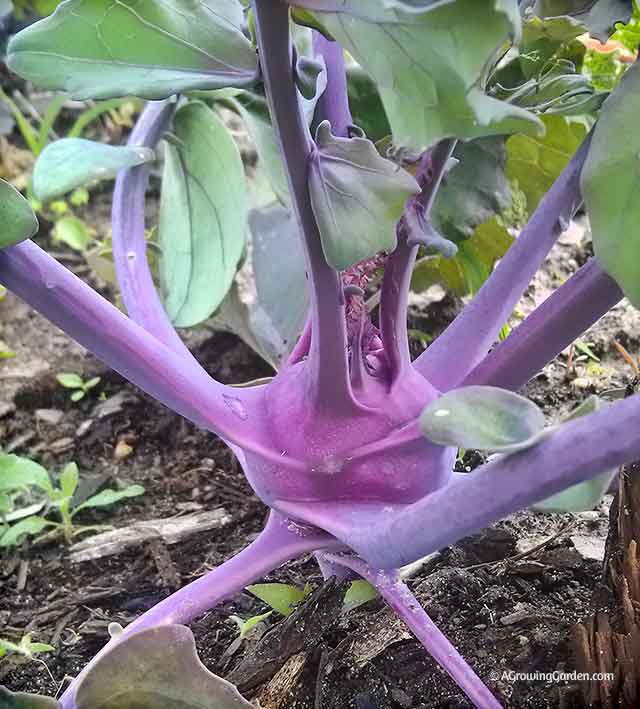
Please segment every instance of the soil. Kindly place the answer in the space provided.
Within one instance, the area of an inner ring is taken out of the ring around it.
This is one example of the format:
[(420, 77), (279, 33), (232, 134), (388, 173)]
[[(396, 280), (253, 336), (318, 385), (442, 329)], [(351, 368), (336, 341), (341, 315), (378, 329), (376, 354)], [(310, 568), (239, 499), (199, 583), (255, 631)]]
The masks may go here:
[[(105, 643), (110, 622), (125, 625), (162, 598), (230, 557), (255, 538), (268, 513), (245, 481), (233, 456), (215, 436), (199, 429), (150, 399), (103, 365), (10, 294), (0, 304), (2, 338), (17, 354), (0, 364), (0, 444), (4, 450), (32, 457), (54, 472), (75, 460), (81, 469), (80, 501), (107, 484), (141, 483), (146, 494), (105, 510), (84, 511), (79, 522), (117, 527), (148, 519), (167, 518), (222, 508), (231, 520), (223, 526), (169, 546), (156, 542), (97, 561), (71, 563), (69, 549), (61, 541), (23, 546), (0, 554), (0, 638), (19, 640), (25, 633), (56, 648), (39, 661), (25, 664), (0, 663), (0, 682), (12, 690), (56, 695)], [(413, 571), (408, 584), (434, 620), (508, 708), (581, 707), (574, 685), (555, 679), (517, 679), (513, 673), (572, 671), (569, 643), (571, 629), (596, 611), (611, 499), (608, 495), (598, 509), (577, 515), (521, 512), (434, 555)], [(265, 630), (286, 637), (291, 623), (274, 614), (241, 644), (232, 614), (246, 619), (268, 608), (245, 591), (192, 624), (201, 659), (214, 672), (232, 678), (250, 698), (259, 697), (263, 709), (425, 709), (471, 705), (382, 602), (372, 601), (346, 615), (338, 611), (344, 586), (325, 584), (312, 558), (306, 556), (277, 570), (266, 579), (317, 589), (298, 611), (314, 630), (298, 642), (283, 642), (268, 667), (260, 666), (259, 637)], [(574, 348), (562, 354), (526, 387), (526, 395), (540, 405), (551, 420), (557, 420), (589, 395), (623, 387), (633, 373), (614, 347), (617, 340), (636, 357), (640, 348), (640, 315), (623, 302), (583, 337), (596, 358), (590, 358)], [(223, 382), (240, 382), (270, 375), (269, 367), (233, 336), (202, 330), (187, 335), (189, 343), (208, 372)], [(519, 306), (524, 315), (588, 258), (589, 245), (579, 225), (563, 236)], [(412, 312), (412, 327), (436, 335), (458, 312), (462, 303), (434, 293)], [(100, 378), (100, 384), (84, 400), (74, 404), (54, 376), (62, 370)], [(56, 246), (59, 257), (88, 277), (74, 253)], [(104, 229), (105, 202), (98, 194), (93, 223)], [(284, 693), (278, 689), (283, 667), (293, 676)], [(479, 455), (471, 454), (458, 464), (468, 470), (479, 463)], [(110, 295), (104, 284), (92, 282)]]

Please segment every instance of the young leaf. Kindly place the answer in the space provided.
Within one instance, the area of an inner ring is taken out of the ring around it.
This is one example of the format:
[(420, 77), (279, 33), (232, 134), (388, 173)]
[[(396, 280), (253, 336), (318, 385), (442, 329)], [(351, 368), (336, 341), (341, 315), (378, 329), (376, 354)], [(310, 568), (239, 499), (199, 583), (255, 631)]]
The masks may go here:
[(167, 143), (167, 149), (160, 210), (159, 238), (161, 248), (160, 275), (165, 297), (165, 307), (174, 324), (181, 327), (193, 326), (209, 317), (219, 305), (230, 287), (245, 245), (247, 209), (244, 169), (238, 148), (224, 125), (205, 104), (194, 102), (186, 105), (176, 113), (174, 127), (176, 140)]
[(572, 0), (526, 0), (523, 6), (523, 11), (530, 7), (536, 15), (544, 18), (551, 17), (567, 16), (581, 22), (590, 34), (604, 42), (614, 30), (616, 22), (627, 22), (633, 12), (632, 0)]
[(506, 174), (509, 179), (517, 180), (518, 186), (527, 197), (527, 211), (531, 214), (569, 161), (586, 135), (587, 131), (583, 123), (555, 115), (545, 115), (542, 119), (546, 129), (544, 137), (534, 137), (519, 135), (510, 137), (507, 141), (507, 156)]
[(101, 377), (93, 377), (84, 383), (84, 387), (85, 391), (88, 391), (94, 388), (100, 383), (101, 379)]
[(240, 632), (240, 638), (244, 638), (249, 632), (252, 629), (259, 623), (272, 615), (274, 611), (268, 611), (268, 612), (254, 616), (244, 620), (236, 616), (229, 616), (237, 622)]
[(152, 161), (155, 156), (154, 151), (146, 147), (114, 146), (78, 138), (63, 138), (49, 144), (39, 156), (33, 171), (33, 190), (39, 200), (46, 202), (63, 195), (78, 187), (97, 180), (114, 177), (119, 170)]
[(32, 25), (18, 34), (10, 41), (7, 52), (7, 62), (13, 72), (43, 88), (64, 91), (79, 99), (98, 99), (134, 95), (146, 98), (165, 98), (176, 93), (194, 89), (209, 89), (249, 84), (256, 79), (257, 58), (250, 42), (242, 33), (243, 11), (238, 0), (148, 0), (144, 2), (100, 0), (69, 0), (60, 5), (52, 16)]
[(537, 441), (544, 428), (544, 415), (536, 405), (527, 399), (504, 389), (487, 386), (470, 386), (450, 391), (439, 398), (426, 408), (420, 419), (421, 428), (426, 437), (437, 444), (472, 449), (486, 450), (507, 453), (529, 447)]
[(92, 236), (86, 224), (80, 218), (73, 216), (67, 216), (57, 220), (52, 234), (54, 242), (61, 242), (73, 249), (80, 252), (84, 252), (91, 241)]
[(39, 227), (37, 219), (28, 201), (10, 184), (0, 178), (0, 223), (2, 227), (0, 231), (0, 249), (16, 244), (35, 235)]
[(394, 250), (396, 243), (396, 226), (408, 198), (419, 192), (419, 186), (412, 176), (390, 161), (382, 158), (369, 140), (358, 137), (348, 139), (332, 136), (329, 122), (325, 121), (318, 126), (316, 134), (316, 148), (310, 162), (309, 186), (312, 206), (319, 228), (324, 252), (328, 262), (335, 270), (342, 270), (383, 250)]
[(636, 307), (640, 307), (640, 214), (640, 132), (638, 128), (638, 116), (640, 112), (640, 66), (636, 63), (623, 77), (618, 87), (603, 106), (581, 177), (581, 186), (592, 230), (595, 254), (602, 266), (617, 283)]
[(79, 389), (81, 390), (75, 390), (70, 396), (71, 401), (76, 402), (80, 401), (81, 400), (85, 397), (86, 393), (84, 389)]
[(0, 547), (7, 547), (16, 545), (24, 535), (33, 536), (38, 534), (46, 528), (55, 524), (39, 516), (33, 516), (22, 520), (10, 526), (8, 530), (4, 532), (0, 538)]
[[(573, 486), (534, 505), (533, 509), (546, 512), (571, 512), (576, 513), (592, 509), (598, 505), (609, 488), (611, 483), (617, 472), (616, 468), (605, 472), (598, 476), (587, 481)], [(567, 417), (566, 421), (570, 421), (595, 412), (606, 406), (607, 402), (596, 396), (591, 396), (581, 404)]]
[(282, 615), (287, 616), (293, 612), (294, 606), (301, 602), (305, 597), (305, 590), (292, 585), (279, 583), (267, 583), (247, 586), (247, 590)]
[(95, 663), (81, 680), (76, 693), (76, 709), (122, 709), (127, 706), (142, 709), (253, 709), (252, 705), (241, 696), (233, 685), (209, 672), (199, 660), (193, 636), (188, 627), (177, 625), (167, 625), (138, 632), (120, 640)]
[(0, 686), (0, 709), (60, 709), (60, 705), (57, 700), (38, 695), (29, 694), (20, 692), (16, 693), (11, 692), (7, 688)]
[(378, 597), (378, 592), (370, 583), (364, 580), (357, 580), (352, 582), (343, 599), (343, 612), (347, 613), (364, 604)]
[(61, 373), (56, 376), (57, 381), (65, 388), (74, 389), (82, 388), (84, 384), (83, 379), (78, 375), (74, 373)]
[(78, 485), (79, 475), (78, 466), (73, 461), (64, 467), (60, 475), (59, 481), (61, 492), (65, 498), (71, 498), (74, 494)]
[[(396, 2), (397, 9), (382, 9), (381, 3), (366, 3), (353, 1), (345, 8), (342, 2), (330, 12), (316, 13), (323, 25), (376, 81), (391, 127), (395, 144), (418, 150), (428, 147), (445, 137), (474, 138), (483, 136), (518, 132), (538, 134), (543, 130), (538, 120), (527, 111), (485, 95), (479, 84), (484, 70), (498, 48), (511, 36), (520, 32), (520, 18), (516, 0), (460, 0), (450, 3)], [(348, 13), (354, 4), (366, 9), (359, 18)]]
[(9, 491), (25, 489), (31, 486), (36, 486), (45, 491), (50, 497), (53, 492), (53, 487), (48, 472), (40, 465), (29, 459), (10, 454), (0, 453), (0, 491)]
[(110, 489), (104, 490), (91, 497), (74, 509), (72, 514), (74, 515), (81, 510), (87, 508), (93, 508), (106, 506), (110, 506), (124, 499), (135, 497), (144, 494), (145, 490), (143, 486), (135, 484), (127, 487), (121, 490), (116, 490)]

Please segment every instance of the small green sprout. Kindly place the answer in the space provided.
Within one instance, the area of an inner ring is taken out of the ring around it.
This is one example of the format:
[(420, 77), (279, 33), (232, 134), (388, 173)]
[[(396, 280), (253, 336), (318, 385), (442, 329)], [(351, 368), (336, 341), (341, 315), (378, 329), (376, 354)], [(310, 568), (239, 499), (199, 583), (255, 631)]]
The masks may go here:
[(56, 378), (59, 383), (65, 388), (71, 390), (70, 398), (73, 402), (77, 402), (83, 399), (89, 392), (89, 391), (97, 386), (102, 379), (98, 376), (85, 381), (82, 377), (74, 373), (59, 373)]
[(0, 638), (0, 660), (4, 658), (10, 658), (14, 661), (22, 662), (34, 660), (36, 655), (55, 651), (54, 647), (48, 644), (35, 642), (31, 641), (31, 634), (25, 634), (22, 638), (19, 644)]
[[(104, 526), (75, 525), (74, 518), (81, 510), (112, 505), (124, 499), (144, 494), (144, 488), (139, 485), (130, 485), (120, 490), (106, 489), (90, 497), (82, 503), (74, 505), (72, 499), (77, 489), (79, 478), (78, 466), (69, 462), (58, 476), (58, 486), (53, 484), (48, 472), (41, 466), (33, 461), (13, 455), (0, 454), (0, 548), (14, 546), (25, 536), (35, 536), (45, 531), (55, 534), (61, 534), (69, 544), (75, 536), (91, 531), (102, 530)], [(44, 496), (44, 503), (29, 505), (16, 510), (16, 501), (25, 495), (32, 496), (35, 490)], [(55, 511), (58, 520), (50, 519), (50, 514)]]

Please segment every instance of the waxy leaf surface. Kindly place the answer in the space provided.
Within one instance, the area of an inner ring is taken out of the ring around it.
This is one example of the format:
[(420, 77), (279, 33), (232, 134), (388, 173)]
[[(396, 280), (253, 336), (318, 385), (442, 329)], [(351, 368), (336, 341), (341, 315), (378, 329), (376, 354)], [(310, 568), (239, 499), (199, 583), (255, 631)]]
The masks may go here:
[[(541, 126), (533, 115), (522, 109), (486, 96), (481, 85), (485, 68), (502, 44), (520, 31), (520, 17), (516, 0), (456, 0), (452, 3), (434, 4), (422, 9), (423, 3), (412, 3), (412, 11), (397, 9), (384, 10), (384, 15), (367, 15), (368, 20), (340, 11), (316, 13), (326, 28), (375, 80), (391, 126), (395, 144), (415, 149), (425, 148), (445, 137), (473, 138), (488, 135), (518, 132), (539, 134)], [(381, 3), (370, 2), (371, 7), (381, 8)]]
[[(617, 469), (611, 469), (592, 479), (573, 486), (534, 505), (533, 509), (549, 512), (569, 512), (576, 513), (593, 509), (600, 501), (609, 488), (611, 482), (617, 473)], [(574, 410), (566, 420), (570, 421), (595, 412), (606, 406), (607, 402), (595, 396), (591, 396)]]
[(545, 421), (542, 411), (529, 400), (507, 390), (488, 386), (469, 386), (447, 392), (425, 409), (419, 422), (426, 437), (435, 443), (469, 449), (475, 449), (509, 453), (533, 445), (543, 430)]
[(627, 22), (633, 11), (632, 0), (591, 0), (527, 0), (523, 7), (524, 11), (530, 11), (543, 18), (568, 16), (582, 23), (593, 37), (605, 41), (614, 30), (616, 22)]
[(154, 151), (146, 147), (123, 146), (114, 146), (78, 138), (63, 138), (48, 145), (38, 158), (33, 173), (33, 190), (39, 200), (46, 202), (65, 194), (78, 187), (94, 181), (114, 177), (120, 169), (132, 167), (154, 160)]
[(252, 705), (241, 696), (233, 685), (211, 673), (199, 660), (193, 635), (186, 626), (170, 625), (141, 631), (121, 640), (92, 667), (81, 681), (76, 694), (77, 709), (122, 709), (126, 708), (145, 709), (254, 709)]
[(193, 101), (177, 111), (174, 124), (175, 139), (167, 145), (160, 211), (159, 237), (161, 250), (160, 274), (167, 312), (175, 325), (182, 327), (192, 326), (208, 318), (220, 304), (230, 287), (245, 244), (247, 211), (244, 169), (238, 148), (224, 125), (206, 105)]
[(396, 226), (408, 198), (419, 192), (419, 186), (412, 176), (389, 160), (382, 158), (369, 140), (358, 137), (348, 139), (332, 136), (329, 123), (325, 121), (318, 128), (316, 135), (316, 149), (310, 160), (309, 186), (312, 206), (319, 228), (324, 252), (329, 264), (336, 270), (342, 270), (382, 250), (394, 250), (396, 243)]
[(60, 705), (57, 700), (37, 695), (28, 694), (20, 692), (14, 693), (3, 687), (0, 687), (0, 709), (59, 709)]
[(256, 53), (242, 31), (243, 9), (237, 0), (123, 0), (67, 0), (49, 17), (24, 30), (14, 37), (8, 46), (7, 61), (12, 71), (43, 88), (65, 91), (79, 99), (101, 99), (131, 94), (147, 98), (164, 98), (178, 92), (196, 89), (208, 89), (249, 84), (255, 80), (257, 65)]
[(640, 65), (636, 64), (627, 71), (618, 87), (603, 106), (581, 177), (582, 192), (591, 224), (595, 254), (602, 266), (616, 281), (634, 305), (640, 308), (640, 188), (640, 132), (637, 127), (640, 114)]
[(31, 237), (38, 231), (38, 221), (28, 201), (10, 184), (0, 178), (0, 248), (11, 246)]

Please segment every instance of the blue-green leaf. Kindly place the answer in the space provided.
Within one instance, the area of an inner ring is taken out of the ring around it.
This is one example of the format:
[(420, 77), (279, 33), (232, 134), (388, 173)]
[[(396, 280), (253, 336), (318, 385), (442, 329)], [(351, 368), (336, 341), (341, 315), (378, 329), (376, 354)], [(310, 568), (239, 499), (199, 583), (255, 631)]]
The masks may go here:
[(437, 444), (469, 449), (476, 449), (508, 453), (529, 447), (537, 441), (544, 428), (544, 415), (536, 405), (527, 399), (507, 390), (488, 386), (469, 386), (447, 392), (425, 409), (419, 422), (426, 437)]
[(509, 37), (520, 33), (520, 18), (516, 0), (456, 0), (451, 3), (411, 3), (394, 2), (394, 9), (382, 9), (381, 3), (367, 3), (377, 12), (362, 12), (357, 17), (343, 9), (316, 13), (323, 25), (354, 57), (375, 80), (392, 129), (394, 142), (398, 145), (420, 150), (446, 137), (472, 138), (489, 135), (519, 132), (536, 134), (543, 131), (539, 121), (527, 111), (485, 95), (482, 86), (483, 73), (497, 50)]
[(60, 709), (60, 705), (58, 701), (52, 698), (43, 697), (43, 696), (24, 693), (20, 692), (14, 693), (4, 687), (0, 687), (0, 709)]
[(242, 697), (233, 685), (210, 672), (199, 659), (192, 633), (187, 627), (179, 625), (169, 625), (140, 631), (122, 639), (115, 638), (110, 642), (114, 645), (92, 666), (81, 680), (76, 692), (76, 709), (122, 709), (126, 708), (145, 709), (254, 709), (252, 705)]
[(368, 139), (357, 137), (348, 139), (332, 136), (329, 122), (325, 121), (316, 130), (316, 148), (310, 162), (309, 186), (312, 206), (318, 224), (325, 256), (329, 264), (336, 270), (343, 270), (363, 259), (370, 257), (382, 250), (394, 250), (396, 243), (396, 226), (408, 198), (419, 192), (419, 186), (412, 176), (392, 162), (381, 157), (373, 144)]
[(0, 178), (0, 248), (4, 248), (18, 243), (33, 236), (38, 230), (38, 221), (28, 201), (10, 184)]
[(154, 151), (148, 148), (131, 146), (113, 146), (78, 138), (64, 138), (49, 144), (38, 158), (33, 171), (33, 190), (39, 200), (47, 202), (76, 188), (94, 181), (114, 177), (120, 169), (136, 166), (154, 159)]
[[(590, 510), (597, 506), (608, 489), (618, 470), (613, 468), (590, 480), (572, 486), (561, 492), (535, 504), (532, 509), (548, 512), (571, 512), (575, 513)], [(606, 406), (607, 402), (596, 396), (591, 396), (576, 408), (565, 421), (570, 421), (595, 412)]]
[(616, 22), (627, 22), (633, 11), (632, 0), (589, 0), (526, 0), (523, 6), (523, 10), (530, 11), (543, 18), (567, 16), (580, 22), (584, 25), (591, 35), (605, 41), (614, 30)]
[(596, 257), (610, 276), (616, 280), (626, 295), (636, 307), (640, 307), (640, 134), (638, 128), (638, 117), (640, 113), (640, 66), (636, 63), (624, 76), (619, 85), (603, 106), (581, 177), (582, 192), (590, 220)]
[(209, 89), (250, 84), (256, 79), (257, 55), (242, 31), (243, 9), (237, 0), (124, 0), (67, 0), (58, 7), (53, 15), (25, 29), (12, 39), (7, 50), (7, 61), (12, 71), (43, 88), (65, 91), (77, 99), (118, 97), (131, 94), (149, 98), (165, 98), (175, 93), (193, 89)]
[(245, 245), (247, 212), (245, 176), (239, 150), (225, 126), (205, 104), (194, 102), (186, 105), (176, 113), (174, 126), (175, 140), (167, 143), (166, 159), (160, 210), (159, 240), (161, 249), (160, 274), (167, 312), (175, 325), (182, 327), (192, 326), (208, 318), (220, 304), (230, 287)]

